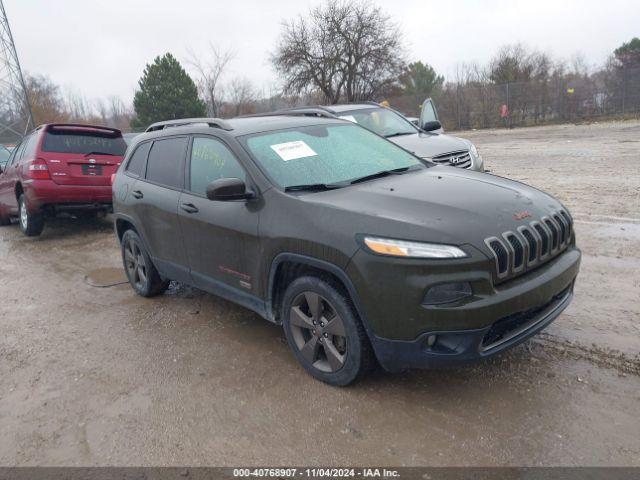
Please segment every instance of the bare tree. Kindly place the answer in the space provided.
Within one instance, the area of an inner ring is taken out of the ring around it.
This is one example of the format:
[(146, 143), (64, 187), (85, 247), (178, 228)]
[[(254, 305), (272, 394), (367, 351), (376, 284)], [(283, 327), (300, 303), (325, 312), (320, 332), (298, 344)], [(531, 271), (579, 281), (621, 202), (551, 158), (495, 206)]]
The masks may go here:
[(111, 96), (107, 98), (108, 106), (109, 125), (122, 130), (126, 130), (129, 128), (131, 120), (133, 116), (131, 109), (126, 106), (120, 97), (116, 96)]
[(328, 102), (333, 104), (345, 97), (347, 101), (370, 99), (378, 95), (384, 95), (389, 88), (397, 83), (405, 65), (400, 30), (381, 9), (361, 0), (328, 0), (324, 5), (312, 9), (307, 17), (283, 23), (281, 36), (275, 52), (272, 56), (272, 63), (283, 79), (285, 93), (302, 94), (318, 89)]
[(103, 99), (98, 99), (94, 101), (94, 107), (101, 121), (105, 125), (109, 125), (110, 118), (107, 105)]
[(58, 85), (52, 82), (50, 78), (42, 75), (26, 75), (27, 93), (36, 125), (47, 123), (64, 121), (68, 120), (68, 116), (65, 107), (63, 99)]
[(205, 101), (208, 115), (214, 117), (218, 116), (222, 100), (222, 78), (229, 64), (235, 57), (235, 53), (230, 50), (222, 50), (210, 43), (208, 55), (204, 59), (193, 52), (189, 52), (189, 58), (187, 61), (193, 68), (197, 76), (197, 85), (201, 95)]
[(245, 111), (249, 105), (255, 101), (256, 95), (255, 90), (250, 80), (244, 77), (235, 77), (229, 84), (227, 88), (228, 92), (228, 98), (233, 107), (235, 117), (243, 113), (247, 113)]

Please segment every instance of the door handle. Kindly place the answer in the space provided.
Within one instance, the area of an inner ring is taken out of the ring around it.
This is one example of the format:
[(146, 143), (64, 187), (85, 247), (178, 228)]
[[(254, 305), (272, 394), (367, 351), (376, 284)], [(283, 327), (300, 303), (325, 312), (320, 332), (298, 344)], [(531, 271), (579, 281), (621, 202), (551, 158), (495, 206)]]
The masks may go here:
[(144, 195), (143, 195), (142, 191), (138, 190), (134, 190), (133, 192), (132, 190), (132, 196), (137, 199), (139, 199), (143, 198)]
[(199, 212), (199, 210), (196, 206), (191, 203), (182, 203), (180, 207), (182, 210), (190, 214)]

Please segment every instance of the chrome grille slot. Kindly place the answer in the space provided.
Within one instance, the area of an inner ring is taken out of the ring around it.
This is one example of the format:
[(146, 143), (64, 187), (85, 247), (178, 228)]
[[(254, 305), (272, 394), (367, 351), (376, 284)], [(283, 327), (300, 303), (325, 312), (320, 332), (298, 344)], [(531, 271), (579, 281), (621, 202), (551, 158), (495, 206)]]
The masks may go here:
[(567, 227), (567, 240), (565, 241), (569, 242), (571, 240), (572, 234), (572, 223), (571, 219), (567, 213), (563, 210), (560, 210), (560, 214), (564, 219), (566, 221)]
[(564, 218), (568, 226), (571, 227), (571, 220), (567, 213), (563, 210), (561, 210), (560, 213)]
[(486, 238), (485, 243), (488, 248), (495, 263), (495, 281), (500, 282), (534, 268), (559, 254), (570, 244), (572, 232), (570, 218), (566, 212), (561, 209), (528, 224), (517, 227), (516, 231), (507, 231), (498, 236)]
[(554, 251), (559, 247), (559, 229), (551, 219), (546, 217), (542, 220), (551, 233), (551, 250)]
[(514, 272), (518, 272), (523, 268), (524, 264), (524, 247), (521, 241), (517, 238), (515, 234), (509, 232), (503, 235), (512, 248), (513, 256), (512, 268)]
[(536, 222), (532, 222), (532, 226), (537, 233), (541, 241), (540, 257), (543, 258), (547, 256), (550, 252), (550, 246), (549, 237), (546, 230), (540, 224)]
[(532, 264), (536, 261), (538, 254), (538, 243), (535, 237), (527, 227), (520, 227), (519, 231), (525, 239), (527, 243), (528, 247), (528, 251), (527, 262), (528, 264)]
[(436, 156), (432, 158), (432, 161), (438, 164), (452, 166), (460, 168), (469, 168), (471, 165), (471, 157), (469, 151), (463, 150)]
[(496, 261), (497, 273), (499, 277), (503, 277), (508, 274), (509, 266), (509, 252), (503, 244), (498, 238), (494, 237), (486, 240), (487, 244), (494, 254), (495, 259)]
[(568, 230), (564, 220), (562, 219), (560, 215), (554, 213), (553, 218), (560, 228), (560, 243), (562, 244), (566, 243), (568, 239), (567, 236), (567, 232)]

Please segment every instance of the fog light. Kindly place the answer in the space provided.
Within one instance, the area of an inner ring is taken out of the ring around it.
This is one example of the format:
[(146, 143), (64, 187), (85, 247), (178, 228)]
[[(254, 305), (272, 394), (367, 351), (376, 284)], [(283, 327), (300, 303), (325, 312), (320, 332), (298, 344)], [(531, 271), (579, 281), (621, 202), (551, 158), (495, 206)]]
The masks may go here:
[(428, 305), (437, 305), (455, 302), (472, 295), (472, 290), (471, 285), (467, 282), (455, 282), (436, 285), (430, 288), (424, 297), (423, 304)]

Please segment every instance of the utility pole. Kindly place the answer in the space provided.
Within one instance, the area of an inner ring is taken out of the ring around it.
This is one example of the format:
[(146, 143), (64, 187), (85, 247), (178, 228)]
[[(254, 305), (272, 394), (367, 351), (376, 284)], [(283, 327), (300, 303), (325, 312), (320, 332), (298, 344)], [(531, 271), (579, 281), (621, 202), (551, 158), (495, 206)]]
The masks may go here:
[(0, 0), (0, 139), (12, 139), (19, 140), (35, 126), (24, 79), (4, 5), (2, 0)]

